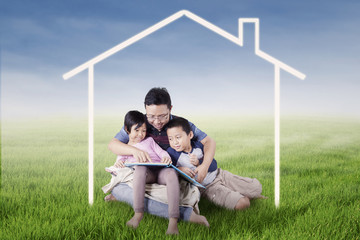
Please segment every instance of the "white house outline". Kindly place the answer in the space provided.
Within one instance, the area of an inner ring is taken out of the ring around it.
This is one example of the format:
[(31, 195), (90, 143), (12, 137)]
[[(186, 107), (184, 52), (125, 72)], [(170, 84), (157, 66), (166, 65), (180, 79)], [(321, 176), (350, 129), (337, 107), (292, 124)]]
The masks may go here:
[(184, 16), (198, 23), (208, 29), (213, 31), (218, 34), (236, 44), (242, 47), (243, 45), (243, 27), (244, 23), (254, 23), (255, 27), (255, 54), (265, 60), (273, 64), (274, 64), (275, 104), (275, 125), (275, 138), (274, 136), (275, 145), (275, 206), (279, 208), (280, 200), (280, 69), (281, 69), (289, 73), (302, 80), (304, 80), (306, 75), (260, 50), (259, 18), (239, 18), (239, 36), (237, 37), (231, 34), (211, 23), (187, 10), (181, 10), (150, 27), (108, 50), (68, 72), (62, 76), (66, 80), (76, 75), (86, 69), (88, 69), (88, 143), (89, 173), (89, 204), (93, 205), (94, 193), (93, 185), (94, 181), (93, 177), (94, 135), (94, 65), (103, 60), (138, 41), (143, 38), (160, 29)]

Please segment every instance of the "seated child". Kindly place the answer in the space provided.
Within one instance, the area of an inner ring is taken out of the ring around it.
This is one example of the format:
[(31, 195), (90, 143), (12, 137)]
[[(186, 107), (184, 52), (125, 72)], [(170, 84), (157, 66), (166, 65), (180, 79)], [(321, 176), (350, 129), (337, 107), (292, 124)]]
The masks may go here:
[[(134, 201), (133, 206), (135, 214), (126, 224), (136, 229), (143, 217), (144, 211), (145, 183), (156, 183), (167, 186), (168, 209), (169, 223), (166, 234), (178, 234), (177, 222), (179, 217), (179, 193), (180, 189), (177, 175), (174, 169), (170, 168), (164, 168), (141, 166), (136, 166), (135, 168), (133, 184), (133, 195)], [(168, 153), (159, 147), (151, 137), (146, 138), (146, 123), (145, 115), (137, 111), (130, 111), (125, 115), (124, 126), (129, 136), (129, 140), (128, 144), (138, 148), (147, 152), (152, 160), (152, 162), (163, 163), (171, 164), (171, 159)], [(124, 163), (137, 162), (133, 156), (118, 156), (115, 166), (118, 167), (125, 167)]]
[[(218, 205), (231, 209), (240, 210), (250, 206), (250, 199), (255, 198), (261, 198), (262, 186), (258, 180), (235, 175), (227, 171), (217, 167), (217, 163), (214, 158), (209, 167), (208, 172), (202, 183), (207, 189), (198, 188), (206, 197), (211, 201)], [(167, 123), (167, 133), (170, 145), (170, 148), (167, 150), (171, 157), (174, 165), (191, 177), (196, 178), (195, 170), (197, 165), (201, 164), (203, 159), (203, 145), (197, 141), (192, 141), (193, 135), (188, 122), (185, 118), (177, 117)]]

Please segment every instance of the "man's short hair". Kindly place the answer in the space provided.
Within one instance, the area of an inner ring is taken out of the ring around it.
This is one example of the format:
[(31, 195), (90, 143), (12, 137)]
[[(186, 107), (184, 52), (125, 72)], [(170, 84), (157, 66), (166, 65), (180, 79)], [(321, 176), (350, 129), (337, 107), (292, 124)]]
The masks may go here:
[(166, 129), (177, 127), (181, 127), (186, 134), (189, 135), (191, 131), (191, 128), (189, 122), (185, 118), (179, 117), (174, 117), (173, 119), (168, 122), (166, 126), (168, 128)]
[(149, 90), (149, 91), (145, 97), (145, 99), (144, 103), (145, 107), (151, 105), (163, 105), (163, 104), (167, 105), (168, 109), (171, 109), (171, 99), (169, 94), (166, 88), (162, 88), (158, 87), (157, 88), (153, 88)]
[(129, 111), (125, 116), (124, 121), (124, 126), (125, 130), (129, 133), (131, 132), (131, 127), (134, 125), (136, 125), (135, 130), (142, 126), (146, 121), (146, 118), (144, 114), (138, 111), (134, 110), (133, 111)]

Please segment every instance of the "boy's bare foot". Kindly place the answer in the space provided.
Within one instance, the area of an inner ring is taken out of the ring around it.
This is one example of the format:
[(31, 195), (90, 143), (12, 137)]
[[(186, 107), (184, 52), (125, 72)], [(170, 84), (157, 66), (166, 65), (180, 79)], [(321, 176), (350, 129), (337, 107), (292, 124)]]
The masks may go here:
[(116, 199), (112, 194), (108, 194), (110, 195), (105, 196), (104, 200), (107, 202), (110, 201), (116, 201)]
[(176, 218), (170, 218), (169, 221), (168, 230), (167, 228), (166, 234), (168, 235), (172, 234), (170, 235), (178, 235), (179, 233), (178, 226), (177, 228), (177, 223), (178, 219)]
[(126, 225), (135, 229), (139, 226), (139, 224), (143, 217), (143, 213), (135, 213), (133, 217), (126, 223)]
[(207, 226), (205, 227), (209, 227), (210, 226), (205, 216), (199, 215), (197, 214), (193, 211), (191, 214), (189, 221), (195, 223), (201, 224)]

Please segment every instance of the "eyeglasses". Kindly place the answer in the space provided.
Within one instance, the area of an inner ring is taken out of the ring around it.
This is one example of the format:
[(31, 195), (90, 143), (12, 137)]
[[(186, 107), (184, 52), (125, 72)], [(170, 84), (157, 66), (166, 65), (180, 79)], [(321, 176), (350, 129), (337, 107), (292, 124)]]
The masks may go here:
[(156, 120), (156, 119), (160, 121), (163, 121), (168, 119), (169, 115), (169, 113), (165, 114), (159, 115), (158, 116), (150, 115), (146, 115), (149, 122), (150, 120), (151, 122)]

